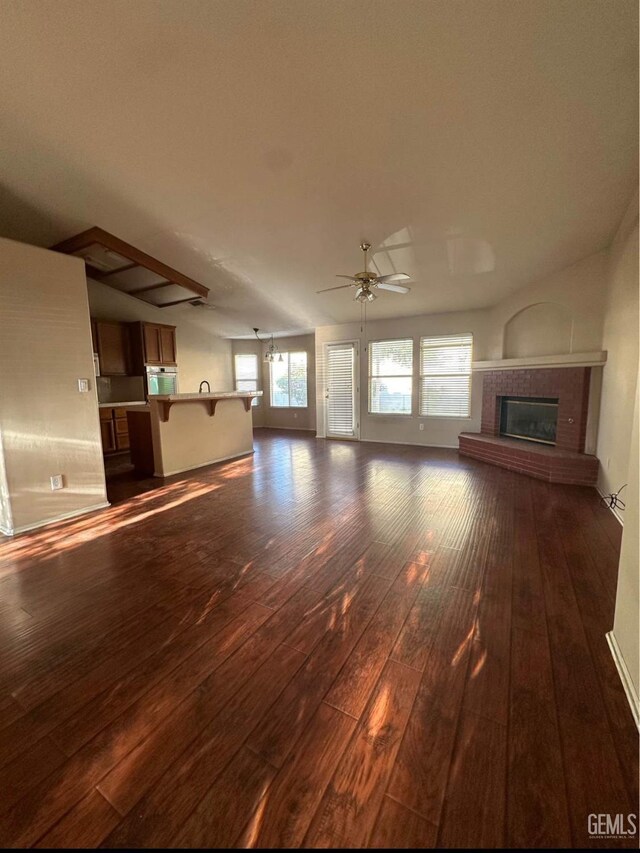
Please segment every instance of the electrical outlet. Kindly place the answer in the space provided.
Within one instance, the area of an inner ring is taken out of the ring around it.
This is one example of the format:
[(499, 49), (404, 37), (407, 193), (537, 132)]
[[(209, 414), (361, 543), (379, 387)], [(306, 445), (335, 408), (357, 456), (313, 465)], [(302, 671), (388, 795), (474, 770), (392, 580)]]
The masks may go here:
[(64, 488), (64, 482), (62, 474), (51, 475), (50, 479), (51, 489), (52, 491), (59, 490)]
[(83, 378), (78, 378), (78, 391), (81, 393), (88, 393), (90, 389), (90, 384), (89, 379)]
[(297, 419), (298, 415), (297, 411), (296, 413), (295, 411), (293, 415), (294, 419)]
[(424, 423), (421, 422), (419, 425), (419, 430), (422, 431), (424, 430)]

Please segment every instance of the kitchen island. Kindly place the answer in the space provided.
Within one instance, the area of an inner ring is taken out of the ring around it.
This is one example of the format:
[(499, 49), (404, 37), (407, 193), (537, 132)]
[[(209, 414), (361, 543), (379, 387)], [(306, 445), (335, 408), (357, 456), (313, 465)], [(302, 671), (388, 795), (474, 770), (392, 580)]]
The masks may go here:
[(262, 391), (240, 392), (233, 391), (204, 393), (162, 395), (150, 395), (148, 406), (129, 409), (127, 413), (131, 446), (131, 458), (137, 473), (165, 477), (248, 454), (253, 452), (253, 429), (251, 405), (253, 399), (262, 395)]

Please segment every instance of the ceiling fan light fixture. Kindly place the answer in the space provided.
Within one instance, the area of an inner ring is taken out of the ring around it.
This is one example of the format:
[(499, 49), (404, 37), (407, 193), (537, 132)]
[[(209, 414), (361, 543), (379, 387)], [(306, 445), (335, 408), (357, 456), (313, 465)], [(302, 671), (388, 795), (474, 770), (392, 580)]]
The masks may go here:
[(374, 301), (377, 297), (375, 293), (369, 289), (360, 288), (357, 292), (354, 298), (356, 302), (357, 301), (361, 303), (370, 302)]
[(354, 299), (362, 304), (374, 301), (378, 294), (373, 292), (371, 287), (402, 294), (410, 293), (410, 288), (396, 282), (411, 280), (406, 273), (392, 273), (385, 275), (375, 274), (368, 269), (368, 256), (371, 246), (368, 242), (361, 242), (360, 247), (364, 256), (364, 270), (351, 276), (338, 274), (338, 278), (346, 279), (351, 283), (323, 289), (316, 293), (321, 293), (353, 287), (357, 288)]

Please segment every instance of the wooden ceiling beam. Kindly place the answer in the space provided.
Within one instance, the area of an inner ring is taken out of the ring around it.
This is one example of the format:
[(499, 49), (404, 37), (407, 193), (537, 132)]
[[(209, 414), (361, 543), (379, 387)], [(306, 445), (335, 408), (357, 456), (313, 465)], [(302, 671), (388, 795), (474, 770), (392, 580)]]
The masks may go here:
[(208, 297), (209, 289), (194, 280), (111, 234), (96, 226), (59, 243), (50, 248), (55, 251), (72, 254), (93, 244), (97, 244), (109, 249), (126, 258), (137, 265), (141, 266), (203, 298)]
[(165, 303), (148, 303), (153, 305), (159, 308), (171, 307), (180, 304), (194, 301), (195, 297), (191, 297), (185, 298)]

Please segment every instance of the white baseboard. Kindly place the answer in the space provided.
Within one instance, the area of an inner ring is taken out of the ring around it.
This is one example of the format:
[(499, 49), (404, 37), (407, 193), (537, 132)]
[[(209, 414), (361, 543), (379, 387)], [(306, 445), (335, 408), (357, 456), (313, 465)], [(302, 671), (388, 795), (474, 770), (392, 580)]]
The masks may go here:
[(107, 508), (112, 505), (108, 502), (104, 502), (89, 507), (61, 514), (36, 523), (10, 528), (0, 527), (1, 532), (5, 535), (12, 536), (39, 529), (45, 526), (65, 521), (83, 515)]
[(633, 715), (636, 726), (640, 729), (640, 701), (626, 664), (619, 647), (613, 631), (606, 633), (606, 638), (615, 664), (619, 675)]
[[(622, 526), (624, 526), (624, 519), (622, 514), (615, 507), (611, 507), (607, 505), (607, 507), (612, 513)], [(600, 489), (596, 484), (595, 488), (598, 493), (602, 498), (606, 498), (606, 496)]]
[(289, 431), (303, 431), (316, 432), (315, 428), (296, 427), (286, 426), (263, 425), (259, 425), (254, 427), (254, 429), (273, 429)]
[(428, 448), (453, 449), (457, 450), (459, 445), (437, 444), (426, 444), (414, 442), (405, 442), (388, 440), (374, 439), (360, 439), (361, 441), (369, 443), (379, 443), (395, 445), (410, 446)]
[(185, 473), (221, 463), (242, 457), (251, 455), (255, 452), (253, 448), (250, 450), (206, 462), (198, 465), (174, 470), (160, 474), (154, 471), (154, 477), (165, 478), (179, 474)]

